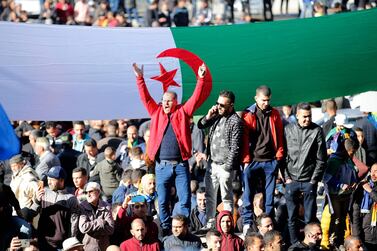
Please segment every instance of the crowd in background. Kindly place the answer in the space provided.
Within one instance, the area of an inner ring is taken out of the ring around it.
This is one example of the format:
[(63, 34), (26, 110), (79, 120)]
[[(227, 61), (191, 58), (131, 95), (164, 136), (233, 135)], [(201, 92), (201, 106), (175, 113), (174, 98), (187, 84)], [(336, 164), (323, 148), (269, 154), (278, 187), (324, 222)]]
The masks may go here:
[[(277, 13), (273, 13), (272, 8), (274, 1), (268, 0), (262, 0), (260, 5), (251, 3), (251, 0), (241, 0), (237, 10), (235, 0), (149, 0), (146, 1), (126, 0), (42, 0), (32, 2), (36, 5), (40, 5), (40, 13), (30, 19), (30, 13), (23, 9), (22, 2), (15, 0), (2, 0), (0, 7), (0, 21), (43, 23), (50, 24), (82, 25), (104, 27), (160, 27), (183, 26), (197, 26), (231, 24), (258, 21), (272, 21)], [(369, 9), (376, 6), (375, 0), (357, 0), (353, 2), (349, 2), (346, 0), (298, 0), (299, 17), (303, 18), (324, 16), (324, 15), (356, 10)], [(280, 14), (282, 14), (285, 6), (285, 14), (288, 14), (289, 8), (289, 1), (280, 0)]]

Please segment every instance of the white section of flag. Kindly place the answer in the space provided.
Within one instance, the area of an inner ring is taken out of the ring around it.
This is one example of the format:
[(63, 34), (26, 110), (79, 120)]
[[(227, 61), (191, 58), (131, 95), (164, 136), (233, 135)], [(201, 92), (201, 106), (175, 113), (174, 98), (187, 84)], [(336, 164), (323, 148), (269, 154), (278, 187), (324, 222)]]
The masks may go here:
[[(144, 66), (145, 77), (149, 90), (157, 102), (162, 98), (162, 84), (149, 78), (160, 74), (158, 62), (162, 63), (167, 71), (177, 68), (179, 69), (175, 77), (175, 81), (182, 85), (182, 79), (178, 59), (171, 58), (157, 59), (156, 55), (165, 50), (176, 46), (169, 28), (147, 28), (143, 29), (123, 28), (116, 28), (110, 29), (75, 26), (58, 26), (18, 24), (0, 22), (0, 101), (6, 109), (10, 120), (73, 120), (96, 119), (140, 118), (149, 117), (140, 100), (132, 67), (133, 62)], [(182, 95), (182, 88), (170, 88), (178, 93), (180, 100)]]

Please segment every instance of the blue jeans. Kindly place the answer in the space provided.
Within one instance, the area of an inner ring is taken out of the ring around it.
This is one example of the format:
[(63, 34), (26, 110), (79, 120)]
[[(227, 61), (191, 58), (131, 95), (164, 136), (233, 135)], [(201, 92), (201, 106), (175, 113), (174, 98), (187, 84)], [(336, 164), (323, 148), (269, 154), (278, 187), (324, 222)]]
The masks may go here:
[(265, 204), (265, 212), (270, 215), (273, 210), (274, 194), (276, 175), (277, 163), (276, 159), (271, 161), (261, 162), (254, 161), (249, 164), (245, 169), (243, 175), (244, 188), (243, 199), (243, 205), (242, 216), (244, 225), (248, 224), (249, 226), (252, 222), (253, 208), (253, 201), (254, 197), (257, 192), (257, 186), (262, 177), (265, 182), (264, 196)]
[(190, 213), (191, 201), (190, 180), (190, 176), (188, 162), (186, 161), (175, 164), (171, 162), (162, 160), (156, 163), (156, 181), (158, 198), (159, 212), (159, 216), (161, 224), (162, 229), (171, 229), (170, 207), (171, 193), (171, 187), (175, 182), (175, 185), (179, 201), (177, 202), (176, 209), (176, 213), (189, 217)]
[(291, 244), (295, 243), (299, 240), (297, 236), (298, 230), (297, 223), (299, 211), (299, 205), (300, 201), (298, 199), (300, 193), (303, 193), (303, 203), (305, 212), (304, 217), (305, 225), (316, 220), (316, 211), (317, 207), (316, 203), (317, 185), (309, 182), (303, 182), (293, 181), (286, 185), (286, 190), (285, 195), (288, 214), (288, 227), (290, 236)]

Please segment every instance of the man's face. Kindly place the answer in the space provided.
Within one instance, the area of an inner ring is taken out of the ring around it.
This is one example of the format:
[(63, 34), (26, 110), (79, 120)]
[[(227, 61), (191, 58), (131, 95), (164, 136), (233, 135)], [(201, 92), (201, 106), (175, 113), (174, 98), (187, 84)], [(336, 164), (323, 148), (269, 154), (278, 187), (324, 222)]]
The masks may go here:
[(34, 148), (36, 140), (34, 137), (34, 135), (33, 137), (30, 133), (29, 137), (29, 141), (32, 147)]
[(187, 226), (185, 226), (183, 221), (178, 221), (180, 220), (173, 219), (172, 224), (172, 231), (173, 235), (177, 237), (181, 236), (185, 236), (187, 232)]
[(84, 176), (81, 171), (79, 172), (73, 172), (72, 175), (73, 182), (76, 188), (78, 188), (83, 189), (85, 185), (87, 182), (87, 176)]
[(146, 229), (145, 225), (142, 220), (139, 219), (134, 221), (131, 226), (132, 226), (130, 233), (134, 236), (134, 238), (140, 241), (142, 241), (144, 238), (146, 234)]
[(206, 207), (206, 200), (205, 193), (198, 193), (197, 196), (196, 201), (197, 199), (197, 204), (200, 211), (205, 211)]
[(259, 93), (255, 96), (255, 100), (258, 107), (263, 111), (268, 109), (270, 105), (270, 98), (271, 98), (270, 96), (266, 96), (260, 93)]
[(48, 134), (49, 135), (54, 138), (58, 136), (60, 132), (58, 128), (56, 127), (51, 127), (47, 129), (46, 130)]
[(259, 232), (263, 235), (268, 232), (268, 231), (273, 230), (273, 223), (271, 218), (269, 217), (265, 218), (263, 218), (261, 222), (261, 226), (258, 226)]
[(232, 222), (230, 217), (229, 216), (225, 216), (221, 218), (220, 223), (221, 230), (225, 233), (230, 233), (232, 229)]
[(233, 104), (229, 98), (225, 97), (219, 96), (217, 102), (216, 102), (218, 113), (221, 116), (227, 116), (231, 112), (233, 108)]
[(122, 133), (126, 132), (127, 128), (128, 125), (126, 120), (125, 119), (121, 119), (117, 121), (119, 130), (119, 132), (123, 132)]
[(221, 237), (214, 235), (212, 235), (208, 241), (207, 246), (208, 246), (208, 250), (211, 251), (220, 251), (221, 249)]
[(147, 207), (145, 203), (137, 203), (132, 206), (132, 212), (134, 216), (141, 218), (145, 217), (147, 214)]
[(144, 193), (150, 195), (154, 193), (155, 192), (156, 184), (155, 179), (153, 178), (149, 178), (151, 179), (147, 180), (146, 184), (142, 184), (146, 186), (144, 188), (143, 186)]
[(174, 95), (175, 94), (169, 93), (164, 93), (162, 103), (163, 110), (165, 114), (168, 114), (175, 111), (177, 105), (177, 101)]
[(10, 165), (11, 167), (11, 171), (12, 169), (13, 174), (16, 174), (23, 168), (24, 164), (23, 162), (18, 162), (20, 163), (14, 163)]
[(308, 235), (307, 236), (309, 241), (309, 243), (314, 243), (312, 244), (320, 245), (322, 238), (322, 231), (320, 227), (316, 226), (315, 225)]
[(357, 138), (359, 142), (360, 145), (362, 145), (364, 141), (364, 133), (360, 131), (356, 131)]
[(96, 190), (98, 189), (94, 189), (90, 188), (92, 189), (88, 190), (85, 191), (87, 199), (87, 202), (94, 205), (97, 205), (99, 200), (100, 195), (100, 191)]
[(297, 116), (298, 124), (302, 127), (304, 128), (309, 126), (311, 123), (312, 118), (311, 115), (311, 110), (307, 110), (299, 109), (297, 112)]
[(372, 165), (371, 169), (370, 173), (371, 171), (371, 179), (373, 182), (377, 182), (377, 164), (373, 164), (375, 165)]
[(61, 180), (53, 178), (48, 177), (48, 184), (49, 188), (53, 191), (55, 191), (59, 190), (63, 188), (62, 185), (62, 184)]
[(270, 250), (277, 251), (281, 251), (283, 247), (284, 243), (284, 242), (281, 236), (275, 236), (273, 241), (270, 245)]
[(132, 143), (137, 139), (138, 135), (138, 131), (136, 127), (134, 126), (130, 126), (127, 130), (127, 139)]
[(263, 251), (264, 249), (264, 245), (263, 240), (262, 240), (258, 238), (256, 238), (253, 244), (254, 245), (248, 245), (247, 247), (247, 251)]
[(88, 146), (84, 145), (86, 146), (84, 146), (85, 152), (89, 157), (96, 157), (98, 152), (98, 149), (96, 147)]
[(148, 130), (150, 129), (146, 130), (143, 137), (146, 144), (147, 143), (148, 143), (150, 136), (150, 130)]
[(75, 124), (73, 129), (77, 138), (80, 139), (82, 139), (85, 131), (85, 126), (80, 124)]
[(349, 243), (351, 244), (349, 248), (345, 251), (363, 251), (363, 246), (360, 240), (353, 240)]

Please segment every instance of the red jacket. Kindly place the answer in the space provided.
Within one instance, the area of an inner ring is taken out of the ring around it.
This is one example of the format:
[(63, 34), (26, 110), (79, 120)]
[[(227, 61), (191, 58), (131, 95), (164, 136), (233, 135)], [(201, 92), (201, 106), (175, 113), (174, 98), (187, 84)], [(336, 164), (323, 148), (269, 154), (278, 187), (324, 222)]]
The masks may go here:
[(125, 241), (121, 243), (120, 247), (121, 251), (157, 251), (161, 250), (160, 247), (160, 243), (157, 241), (149, 243), (148, 243), (141, 241), (138, 240), (133, 237), (132, 238)]
[[(221, 233), (222, 237), (221, 244), (221, 251), (243, 251), (244, 249), (244, 243), (242, 239), (233, 233), (235, 228), (233, 219), (232, 214), (230, 211), (223, 210), (217, 217), (217, 230)], [(232, 229), (230, 233), (224, 233), (221, 228), (221, 219), (225, 216), (229, 216), (232, 224)]]
[[(252, 159), (249, 146), (251, 140), (256, 140), (256, 138), (251, 139), (251, 134), (255, 133), (257, 124), (256, 123), (256, 106), (255, 104), (250, 107), (242, 114), (242, 118), (244, 123), (244, 130), (242, 142), (243, 149), (242, 150), (242, 163), (251, 163)], [(276, 160), (281, 160), (284, 156), (284, 148), (283, 143), (284, 137), (284, 133), (282, 121), (279, 113), (276, 109), (272, 108), (270, 119), (270, 127), (271, 133), (273, 140), (273, 145), (276, 152), (275, 156)]]
[[(192, 145), (190, 127), (190, 119), (194, 113), (206, 99), (209, 95), (212, 88), (212, 82), (208, 80), (208, 74), (203, 78), (199, 78), (196, 85), (193, 95), (182, 105), (178, 105), (175, 111), (170, 116), (173, 129), (177, 139), (183, 161), (191, 158)], [(143, 77), (137, 77), (137, 84), (140, 96), (143, 103), (151, 117), (150, 132), (150, 136), (148, 144), (147, 153), (151, 160), (155, 160), (156, 153), (159, 149), (166, 129), (168, 124), (168, 116), (164, 112), (161, 104), (157, 104), (150, 95)]]

